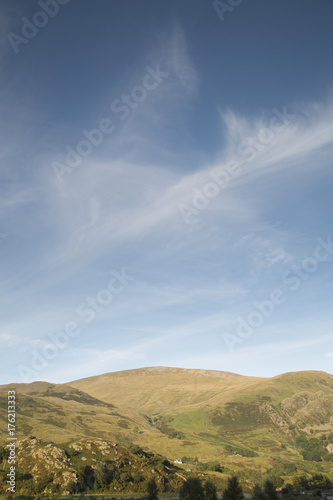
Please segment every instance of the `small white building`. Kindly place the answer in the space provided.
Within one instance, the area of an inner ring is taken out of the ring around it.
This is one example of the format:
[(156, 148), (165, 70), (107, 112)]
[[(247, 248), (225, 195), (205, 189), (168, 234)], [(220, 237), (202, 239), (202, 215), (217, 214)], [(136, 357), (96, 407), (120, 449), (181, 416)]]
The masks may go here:
[(182, 461), (180, 460), (175, 460), (174, 463), (177, 464), (182, 464)]

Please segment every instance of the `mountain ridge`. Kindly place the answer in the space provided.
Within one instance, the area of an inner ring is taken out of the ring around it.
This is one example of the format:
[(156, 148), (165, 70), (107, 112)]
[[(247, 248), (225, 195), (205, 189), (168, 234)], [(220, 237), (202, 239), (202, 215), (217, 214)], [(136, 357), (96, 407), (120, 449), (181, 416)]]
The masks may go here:
[(200, 369), (194, 368), (185, 368), (164, 366), (150, 366), (138, 368), (114, 371), (89, 376), (62, 383), (51, 382), (43, 380), (37, 380), (29, 383), (21, 382), (12, 382), (5, 384), (0, 384), (0, 390), (8, 387), (18, 386), (21, 388), (31, 386), (32, 384), (36, 384), (57, 385), (70, 385), (76, 382), (111, 375), (121, 375), (133, 373), (133, 375), (140, 372), (145, 372), (158, 373), (178, 371), (201, 375), (208, 375), (213, 376), (214, 374), (219, 377), (221, 376), (231, 376), (263, 380), (269, 380), (295, 374), (325, 374), (331, 376), (333, 379), (333, 374), (320, 370), (300, 370), (284, 372), (273, 376), (265, 376), (267, 377), (240, 374), (233, 372), (221, 370), (213, 370), (201, 368)]
[[(259, 472), (278, 477), (285, 482), (296, 473), (310, 474), (315, 471), (333, 475), (333, 375), (322, 371), (300, 371), (283, 373), (273, 377), (252, 377), (214, 370), (200, 370), (171, 367), (149, 367), (113, 372), (77, 380), (64, 384), (53, 384), (46, 382), (34, 382), (30, 384), (7, 384), (0, 387), (0, 441), (4, 443), (6, 439), (7, 390), (17, 390), (17, 440), (37, 439), (43, 440), (42, 448), (50, 442), (71, 454), (71, 443), (79, 443), (83, 450), (102, 439), (104, 443), (118, 443), (126, 451), (136, 447), (148, 453), (165, 458), (171, 462), (182, 459), (186, 468), (215, 466), (227, 473), (231, 471), (250, 481), (257, 481)], [(83, 457), (88, 455), (88, 451), (81, 451)], [(74, 466), (78, 459), (73, 454)], [(91, 455), (91, 468), (95, 464)]]

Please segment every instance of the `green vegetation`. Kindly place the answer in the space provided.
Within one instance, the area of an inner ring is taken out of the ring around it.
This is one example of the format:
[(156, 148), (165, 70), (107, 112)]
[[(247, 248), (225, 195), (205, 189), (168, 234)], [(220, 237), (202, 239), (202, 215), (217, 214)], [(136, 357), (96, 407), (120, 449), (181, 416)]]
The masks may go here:
[[(39, 495), (39, 494), (56, 495), (62, 494), (117, 493), (129, 491), (143, 494), (148, 489), (148, 497), (153, 500), (153, 491), (158, 489), (164, 493), (178, 491), (183, 480), (175, 473), (177, 469), (164, 457), (147, 452), (138, 447), (133, 447), (133, 451), (116, 443), (98, 439), (82, 440), (70, 443), (62, 448), (35, 438), (22, 440), (17, 447), (16, 492), (20, 494)], [(6, 493), (6, 474), (4, 470), (0, 477), (0, 494)]]
[(223, 473), (224, 469), (224, 468), (220, 463), (216, 462), (207, 462), (203, 463), (199, 461), (197, 457), (194, 458), (183, 456), (181, 460), (183, 464), (193, 464), (197, 470), (204, 471), (213, 471)]
[[(326, 449), (324, 448), (323, 443), (323, 439), (309, 438), (309, 439), (303, 434), (299, 435), (295, 441), (301, 450), (302, 455), (304, 460), (321, 462), (322, 460), (329, 461), (333, 461), (333, 454), (328, 453)], [(321, 436), (321, 437), (325, 439), (325, 436)]]
[[(62, 385), (44, 383), (12, 384), (20, 400), (17, 410), (17, 493), (24, 495), (102, 494), (117, 495), (128, 492), (140, 495), (158, 494), (146, 489), (155, 481), (159, 496), (178, 492), (184, 482), (192, 476), (201, 478), (204, 497), (214, 499), (214, 487), (220, 492), (226, 489), (229, 477), (236, 476), (243, 491), (266, 499), (283, 486), (280, 496), (285, 498), (307, 492), (313, 496), (319, 490), (327, 490), (333, 475), (333, 431), (331, 418), (333, 405), (333, 376), (322, 372), (298, 372), (267, 379), (247, 377), (221, 372), (158, 367), (107, 374)], [(6, 422), (7, 386), (1, 386), (0, 392), (0, 487), (5, 491), (8, 452), (5, 446), (7, 434)], [(268, 477), (273, 485), (269, 494), (265, 482)]]
[[(255, 484), (251, 491), (253, 500), (301, 499), (306, 500), (323, 498), (322, 493), (327, 492), (333, 487), (332, 481), (327, 477), (321, 474), (315, 474), (311, 476), (295, 476), (291, 483), (287, 483), (277, 490), (272, 480), (267, 478), (262, 485)], [(173, 488), (174, 494), (179, 494), (179, 500), (217, 500), (222, 494), (222, 500), (240, 500), (245, 498), (243, 492), (245, 484), (240, 481), (236, 475), (229, 477), (227, 483), (222, 487), (219, 494), (216, 485), (208, 478), (202, 479), (194, 476), (190, 476), (182, 482), (178, 482), (177, 487)], [(123, 472), (119, 475), (112, 475), (111, 481), (104, 474), (108, 470), (106, 466), (99, 471), (102, 475), (102, 481), (95, 481), (99, 475), (88, 465), (77, 472), (77, 484), (72, 481), (68, 482), (66, 491), (67, 495), (79, 494), (80, 500), (94, 500), (96, 493), (99, 499), (105, 497), (110, 500), (110, 494), (119, 497), (119, 491), (123, 491), (121, 498), (125, 498), (126, 485), (115, 494), (114, 484), (119, 484), (115, 478), (119, 476), (121, 480), (127, 482), (133, 480), (133, 473)], [(61, 490), (54, 485), (55, 474), (39, 477), (37, 482), (29, 481), (30, 488), (21, 489), (20, 494), (15, 497), (24, 500), (33, 500), (33, 496), (39, 500), (41, 495), (55, 497), (61, 494)], [(159, 470), (152, 470), (156, 476), (143, 481), (143, 488), (136, 494), (144, 500), (156, 500), (164, 498), (166, 492), (163, 483), (159, 479)], [(169, 489), (169, 499), (172, 489)], [(21, 475), (20, 481), (24, 480)], [(83, 488), (84, 484), (89, 487)], [(32, 476), (26, 479), (31, 480)]]

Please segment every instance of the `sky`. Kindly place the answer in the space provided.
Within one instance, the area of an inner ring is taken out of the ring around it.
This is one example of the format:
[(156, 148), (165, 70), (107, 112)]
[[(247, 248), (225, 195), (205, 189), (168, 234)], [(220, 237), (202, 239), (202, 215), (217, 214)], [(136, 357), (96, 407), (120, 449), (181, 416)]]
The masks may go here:
[(0, 319), (0, 384), (41, 380), (60, 383), (108, 372), (153, 366), (212, 369), (268, 378), (288, 371), (313, 370), (333, 371), (333, 228), (332, 224), (333, 80), (333, 1), (306, 0), (215, 0), (112, 0), (1, 0), (0, 115), (0, 273), (1, 314)]

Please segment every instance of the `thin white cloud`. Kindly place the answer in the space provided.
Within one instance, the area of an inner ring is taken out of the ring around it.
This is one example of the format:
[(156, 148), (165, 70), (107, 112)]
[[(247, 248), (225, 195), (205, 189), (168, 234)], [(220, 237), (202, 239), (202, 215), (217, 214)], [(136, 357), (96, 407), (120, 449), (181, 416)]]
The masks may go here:
[[(82, 352), (87, 357), (96, 358), (89, 369), (96, 369), (97, 365), (144, 358), (146, 352), (161, 349), (173, 340), (190, 339), (233, 326), (235, 311), (230, 305), (239, 304), (252, 297), (246, 273), (255, 269), (256, 279), (294, 261), (301, 254), (302, 240), (294, 244), (296, 237), (268, 220), (259, 187), (271, 197), (279, 196), (283, 173), (289, 170), (292, 179), (315, 172), (324, 178), (330, 167), (328, 159), (333, 147), (332, 98), (324, 103), (287, 107), (288, 125), (274, 131), (271, 142), (259, 144), (262, 131), (270, 127), (274, 112), (255, 118), (241, 117), (231, 110), (221, 113), (226, 143), (211, 161), (199, 155), (198, 166), (189, 170), (179, 167), (192, 153), (184, 146), (169, 149), (170, 130), (180, 123), (199, 91), (200, 79), (189, 54), (183, 30), (176, 23), (149, 58), (161, 64), (161, 69), (171, 74), (163, 83), (126, 122), (71, 174), (59, 185), (50, 165), (63, 154), (62, 146), (58, 149), (52, 136), (51, 144), (52, 154), (33, 160), (35, 167), (34, 176), (18, 183), (19, 169), (4, 168), (9, 194), (0, 200), (0, 213), (13, 222), (12, 228), (23, 250), (13, 257), (11, 270), (2, 261), (4, 276), (1, 285), (6, 314), (2, 321), (2, 342), (7, 345), (14, 336), (35, 341), (42, 340), (49, 330), (61, 328), (85, 294), (96, 294), (103, 285), (106, 271), (126, 266), (131, 274), (135, 268), (140, 274), (130, 293), (111, 310), (105, 309), (99, 318), (106, 319), (116, 313), (125, 318), (129, 311), (149, 317), (163, 308), (192, 305), (197, 317), (182, 324), (175, 315), (175, 324), (166, 324), (164, 330), (147, 320), (147, 335), (143, 326), (132, 349), (109, 350), (102, 353), (97, 349)], [(204, 191), (214, 172), (224, 170), (228, 163), (237, 160), (242, 173), (231, 177), (227, 185), (186, 225), (179, 208), (185, 204), (193, 206), (194, 190)], [(264, 355), (272, 348), (281, 353), (288, 349), (306, 348), (314, 344), (288, 342), (240, 348), (235, 359)], [(28, 108), (14, 115), (25, 118), (19, 132), (26, 130), (19, 151), (28, 152), (30, 123), (26, 120)], [(248, 140), (256, 152), (252, 160), (238, 148)], [(127, 84), (129, 90), (139, 83), (145, 62)], [(33, 116), (34, 122), (41, 124), (43, 113), (38, 108)], [(5, 137), (0, 149), (4, 159), (9, 158)], [(233, 273), (233, 283), (229, 277), (219, 281), (217, 277), (229, 273)], [(227, 360), (231, 355), (216, 354), (216, 359)], [(15, 319), (14, 310), (19, 304), (20, 318)], [(209, 303), (211, 310), (200, 309), (203, 303)], [(226, 312), (227, 299), (231, 310)]]
[(0, 334), (0, 343), (2, 346), (3, 347), (7, 348), (11, 347), (15, 345), (15, 346), (19, 343), (21, 339), (18, 336), (11, 333), (10, 333), (5, 332)]
[(123, 350), (92, 348), (77, 348), (70, 351), (67, 355), (68, 362), (63, 367), (60, 374), (55, 366), (50, 365), (49, 369), (43, 373), (43, 379), (45, 379), (45, 375), (58, 383), (65, 383), (85, 377), (120, 370), (124, 362), (132, 366), (142, 362), (146, 357), (142, 354), (137, 353), (130, 349)]
[(190, 94), (195, 93), (198, 89), (199, 81), (199, 77), (190, 57), (189, 58), (187, 44), (184, 32), (179, 23), (175, 23), (173, 27), (170, 43), (170, 53), (169, 51), (170, 68), (172, 68), (172, 72), (179, 80), (181, 84)]
[[(200, 356), (190, 355), (185, 358), (182, 356), (175, 356), (173, 362), (178, 366), (197, 367), (201, 367), (217, 369), (224, 371), (233, 371), (240, 374), (260, 376), (259, 374), (268, 373), (272, 376), (272, 364), (274, 364), (275, 375), (289, 371), (312, 369), (323, 369), (331, 373), (331, 365), (322, 363), (322, 355), (314, 355), (314, 349), (319, 348), (324, 349), (326, 344), (331, 344), (333, 340), (333, 334), (308, 338), (303, 340), (293, 341), (290, 336), (287, 340), (262, 343), (248, 346), (240, 347), (236, 350), (232, 352), (225, 351), (217, 349), (213, 351), (207, 346)], [(274, 338), (274, 335), (267, 335), (268, 338)], [(299, 357), (302, 352), (303, 359)], [(331, 358), (330, 354), (325, 357)]]
[[(194, 188), (202, 188), (210, 180), (209, 173), (221, 165), (221, 161), (213, 165), (206, 165), (199, 171), (186, 175), (179, 175), (170, 171), (163, 165), (148, 166), (139, 162), (127, 164), (119, 160), (107, 162), (88, 161), (84, 168), (67, 177), (62, 188), (56, 186), (52, 177), (42, 177), (40, 187), (30, 186), (14, 193), (15, 207), (19, 207), (20, 203), (29, 204), (37, 189), (39, 196), (33, 202), (41, 208), (33, 225), (38, 224), (38, 217), (52, 241), (39, 260), (39, 271), (58, 269), (54, 275), (48, 277), (49, 283), (61, 283), (65, 276), (69, 277), (108, 253), (112, 247), (115, 251), (137, 238), (143, 238), (147, 245), (153, 247), (162, 234), (165, 240), (169, 237), (170, 244), (159, 249), (160, 255), (169, 255), (197, 244), (197, 229), (204, 233), (218, 215), (218, 225), (232, 230), (235, 239), (240, 241), (246, 231), (255, 234), (259, 228), (265, 230), (266, 240), (257, 236), (244, 243), (244, 251), (248, 252), (250, 243), (261, 262), (266, 261), (268, 267), (278, 263), (288, 263), (293, 257), (288, 247), (288, 234), (263, 225), (262, 215), (249, 199), (242, 196), (245, 182), (249, 182), (261, 175), (269, 176), (273, 159), (279, 157), (278, 150), (285, 155), (291, 139), (282, 133), (277, 135), (274, 145), (260, 155), (251, 167), (251, 175), (236, 177), (212, 202), (207, 208), (201, 211), (193, 227), (186, 227), (178, 208), (183, 203), (191, 203)], [(294, 148), (299, 156), (303, 156), (302, 143), (307, 142), (307, 169), (310, 165), (312, 156), (318, 149), (318, 142), (312, 143), (314, 150), (309, 150), (309, 129), (314, 137), (320, 137), (320, 144), (331, 147), (333, 134), (323, 139), (320, 135), (328, 120), (326, 108), (322, 107), (322, 112), (313, 115), (308, 111), (308, 123), (305, 128), (303, 119), (293, 125)], [(239, 130), (248, 129), (242, 118), (237, 126), (237, 119), (234, 115), (229, 133), (239, 135)], [(219, 245), (222, 252), (229, 252), (228, 230), (220, 235)], [(284, 169), (286, 163), (279, 161), (273, 169)], [(320, 169), (321, 164), (316, 161), (315, 168)], [(48, 214), (47, 225), (44, 216), (46, 210)], [(40, 282), (38, 289), (44, 288)], [(223, 237), (227, 243), (223, 246)], [(201, 245), (205, 246), (204, 238)]]

